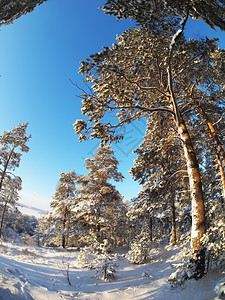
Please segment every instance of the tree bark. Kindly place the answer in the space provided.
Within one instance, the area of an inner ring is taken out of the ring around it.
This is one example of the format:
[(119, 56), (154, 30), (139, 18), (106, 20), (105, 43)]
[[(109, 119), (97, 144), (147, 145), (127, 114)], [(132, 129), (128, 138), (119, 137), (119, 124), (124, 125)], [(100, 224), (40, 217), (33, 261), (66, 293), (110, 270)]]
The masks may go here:
[[(202, 113), (205, 123), (207, 126), (210, 132), (209, 134), (212, 139), (213, 139), (214, 145), (213, 144), (216, 154), (217, 160), (219, 167), (221, 180), (223, 193), (223, 198), (224, 200), (225, 198), (225, 170), (224, 172), (225, 164), (225, 152), (218, 136), (213, 126), (213, 125), (208, 118), (208, 117), (204, 112), (204, 114)], [(224, 201), (223, 199), (222, 203), (223, 206)]]
[(3, 183), (6, 173), (9, 163), (14, 151), (15, 148), (14, 145), (10, 152), (9, 156), (7, 160), (3, 171), (2, 174), (0, 182), (0, 191), (2, 188)]
[(66, 227), (67, 215), (67, 206), (65, 209), (63, 221), (63, 227), (62, 242), (62, 247), (65, 248), (66, 246), (66, 236), (65, 231)]
[[(223, 197), (225, 200), (225, 151), (218, 135), (213, 125), (204, 109), (201, 105), (199, 101), (188, 88), (187, 91), (189, 95), (190, 95), (192, 100), (193, 100), (207, 127), (208, 128), (210, 137), (213, 139), (213, 146), (215, 150), (219, 167), (223, 191)], [(181, 80), (181, 82), (185, 88), (187, 88), (186, 84)], [(224, 203), (224, 199), (223, 201), (222, 205)]]
[(189, 180), (190, 192), (191, 196), (192, 216), (191, 242), (191, 247), (192, 253), (196, 253), (202, 250), (201, 239), (205, 233), (206, 229), (205, 224), (205, 208), (202, 185), (201, 176), (198, 163), (191, 139), (185, 123), (180, 113), (172, 90), (172, 86), (170, 84), (170, 89), (172, 92), (170, 97), (170, 101), (173, 105), (176, 116), (175, 120), (178, 130), (178, 132), (183, 143), (184, 154), (186, 159), (187, 168)]
[(219, 138), (213, 125), (209, 119), (207, 115), (204, 110), (196, 100), (195, 102), (197, 105), (198, 109), (202, 116), (206, 125), (208, 128), (210, 136), (213, 140), (213, 144), (216, 154), (220, 172), (222, 185), (223, 191), (223, 196), (225, 200), (225, 174), (224, 170), (225, 166), (225, 152), (223, 148), (222, 144)]
[(205, 209), (203, 193), (201, 177), (199, 168), (196, 156), (193, 147), (190, 136), (184, 121), (181, 115), (179, 118), (178, 131), (183, 142), (183, 147), (187, 165), (187, 169), (189, 177), (189, 181), (191, 197), (192, 201), (192, 218), (191, 241), (191, 248), (193, 253), (197, 252), (202, 250), (201, 239), (205, 233), (206, 228), (205, 227)]
[(176, 229), (176, 214), (174, 200), (174, 196), (171, 200), (171, 208), (172, 218), (171, 220), (172, 228), (171, 232), (172, 242), (173, 245), (176, 245), (177, 240)]
[(4, 220), (6, 210), (8, 202), (9, 201), (6, 201), (4, 206), (3, 209), (1, 220), (0, 225), (0, 240), (2, 236), (2, 232)]
[[(175, 96), (173, 88), (172, 73), (172, 68), (171, 63), (173, 52), (174, 47), (174, 43), (172, 43), (170, 49), (170, 54), (168, 64), (168, 71), (167, 69), (168, 77), (168, 101), (172, 104), (175, 115), (175, 121), (177, 126), (178, 132), (183, 143), (184, 154), (186, 159), (187, 168), (189, 180), (191, 198), (192, 214), (191, 242), (191, 250), (193, 254), (201, 253), (203, 255), (201, 240), (206, 231), (205, 223), (205, 206), (204, 201), (202, 184), (200, 171), (197, 159), (192, 143), (189, 133), (184, 120), (180, 113), (178, 105)], [(204, 259), (204, 257), (201, 258)]]
[(150, 240), (152, 243), (153, 237), (153, 230), (152, 229), (153, 225), (152, 216), (149, 217), (149, 222), (150, 236)]

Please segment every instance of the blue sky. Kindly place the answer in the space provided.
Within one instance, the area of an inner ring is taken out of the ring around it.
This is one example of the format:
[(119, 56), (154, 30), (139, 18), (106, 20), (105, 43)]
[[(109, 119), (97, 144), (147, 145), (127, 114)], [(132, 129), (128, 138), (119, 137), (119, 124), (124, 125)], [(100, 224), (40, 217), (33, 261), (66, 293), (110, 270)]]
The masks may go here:
[[(81, 0), (50, 0), (36, 8), (33, 12), (22, 17), (10, 25), (2, 27), (0, 31), (0, 93), (1, 99), (0, 122), (0, 135), (5, 130), (10, 130), (19, 123), (29, 121), (28, 133), (33, 136), (29, 143), (30, 152), (23, 155), (20, 167), (15, 172), (23, 179), (23, 190), (21, 194), (22, 201), (30, 205), (47, 210), (53, 194), (55, 190), (60, 172), (65, 172), (74, 169), (80, 174), (86, 174), (84, 159), (91, 156), (97, 149), (98, 141), (79, 143), (72, 126), (76, 119), (82, 118), (80, 110), (80, 99), (75, 96), (80, 92), (71, 84), (70, 80), (82, 86), (82, 76), (78, 74), (79, 62), (87, 58), (90, 54), (100, 51), (103, 46), (109, 46), (115, 42), (116, 34), (120, 34), (126, 29), (132, 26), (131, 21), (123, 21), (117, 22), (114, 17), (104, 15), (103, 11), (98, 9), (105, 1)], [(129, 199), (136, 195), (140, 188), (137, 183), (133, 182), (128, 172), (135, 157), (132, 153), (132, 149), (137, 147), (141, 142), (144, 131), (144, 124), (138, 123), (127, 128), (124, 142), (115, 146), (116, 156), (120, 162), (119, 169), (125, 177), (124, 182), (116, 185), (125, 199)], [(192, 32), (214, 36), (219, 35), (209, 29), (206, 24), (191, 22), (188, 26), (188, 33)]]

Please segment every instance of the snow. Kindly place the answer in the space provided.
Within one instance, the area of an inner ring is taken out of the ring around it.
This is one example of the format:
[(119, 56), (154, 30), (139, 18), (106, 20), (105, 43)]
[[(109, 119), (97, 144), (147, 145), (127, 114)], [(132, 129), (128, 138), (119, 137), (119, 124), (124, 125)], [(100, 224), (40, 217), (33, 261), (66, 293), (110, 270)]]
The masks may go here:
[[(141, 265), (137, 265), (129, 263), (121, 249), (116, 256), (117, 258), (117, 268), (116, 279), (108, 282), (97, 279), (95, 270), (82, 269), (76, 262), (79, 252), (72, 249), (66, 250), (16, 244), (9, 243), (5, 243), (0, 246), (1, 255), (0, 258), (0, 299), (6, 300), (17, 299), (55, 300), (62, 299), (99, 300), (111, 300), (115, 299), (128, 300), (132, 299), (139, 300), (143, 299), (176, 300), (206, 300), (215, 299), (216, 294), (214, 289), (221, 277), (220, 272), (211, 272), (200, 280), (197, 281), (193, 280), (186, 282), (184, 286), (176, 288), (171, 288), (167, 281), (170, 274), (176, 270), (170, 265), (179, 263), (181, 258), (181, 247), (175, 246), (162, 246), (152, 250), (152, 259), (150, 263)], [(72, 286), (68, 284), (65, 266), (69, 266), (69, 273), (70, 279)]]
[(20, 210), (22, 214), (32, 216), (36, 216), (34, 217), (39, 218), (47, 213), (45, 210), (31, 206), (21, 202), (19, 202), (17, 203), (19, 210)]

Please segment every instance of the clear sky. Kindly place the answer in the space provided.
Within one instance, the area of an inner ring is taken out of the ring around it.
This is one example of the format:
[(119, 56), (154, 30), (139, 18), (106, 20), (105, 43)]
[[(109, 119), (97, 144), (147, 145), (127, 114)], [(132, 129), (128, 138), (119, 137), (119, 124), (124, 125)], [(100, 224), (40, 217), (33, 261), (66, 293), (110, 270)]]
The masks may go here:
[[(116, 21), (114, 17), (106, 16), (99, 8), (105, 1), (83, 0), (50, 0), (36, 8), (33, 12), (23, 16), (10, 25), (0, 28), (0, 95), (1, 99), (0, 120), (0, 135), (5, 130), (10, 130), (19, 123), (29, 121), (28, 133), (32, 135), (29, 145), (30, 149), (29, 153), (23, 155), (20, 166), (15, 173), (23, 179), (23, 190), (21, 194), (21, 201), (35, 207), (48, 210), (52, 195), (55, 191), (60, 172), (65, 172), (75, 169), (78, 174), (86, 174), (84, 159), (91, 156), (97, 150), (98, 144), (97, 140), (79, 143), (72, 126), (76, 119), (82, 119), (80, 99), (75, 96), (80, 93), (72, 84), (70, 80), (82, 86), (82, 76), (78, 74), (79, 62), (86, 59), (90, 54), (100, 51), (103, 46), (109, 46), (115, 42), (116, 34), (120, 34), (126, 29), (133, 25), (130, 21)], [(128, 200), (137, 195), (141, 187), (133, 181), (128, 173), (135, 157), (131, 150), (137, 148), (141, 141), (145, 131), (143, 123), (138, 123), (127, 128), (124, 141), (113, 147), (116, 152), (116, 157), (120, 162), (119, 169), (125, 177), (124, 183), (116, 184), (120, 192)], [(187, 31), (212, 36), (219, 35), (201, 23), (190, 22)], [(220, 46), (224, 47), (223, 40)], [(219, 33), (221, 38), (224, 34)]]

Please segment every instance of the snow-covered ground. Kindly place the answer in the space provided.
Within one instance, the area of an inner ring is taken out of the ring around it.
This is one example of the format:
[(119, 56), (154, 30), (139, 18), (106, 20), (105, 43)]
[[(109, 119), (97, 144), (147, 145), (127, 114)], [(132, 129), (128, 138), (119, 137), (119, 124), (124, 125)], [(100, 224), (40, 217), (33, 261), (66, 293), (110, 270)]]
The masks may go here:
[[(129, 264), (121, 251), (117, 259), (118, 267), (116, 275), (117, 277), (115, 281), (106, 282), (96, 278), (96, 272), (92, 270), (83, 269), (76, 263), (78, 251), (68, 251), (15, 244), (5, 243), (0, 246), (0, 299), (8, 300), (15, 299), (33, 299), (40, 300), (77, 299), (108, 300), (113, 299), (126, 300), (133, 299), (137, 300), (144, 299), (177, 300), (208, 300), (215, 299), (216, 295), (214, 289), (220, 278), (221, 272), (211, 272), (199, 281), (192, 280), (188, 281), (185, 285), (179, 288), (171, 288), (167, 281), (168, 277), (174, 270), (171, 266), (172, 263), (178, 263), (181, 256), (179, 247), (171, 246), (157, 248), (152, 251), (152, 262), (148, 264), (140, 265)], [(68, 284), (65, 271), (65, 265), (69, 265), (70, 268), (69, 273), (70, 279), (72, 286)]]
[(18, 207), (21, 213), (25, 215), (34, 216), (37, 218), (39, 218), (47, 213), (47, 211), (45, 211), (45, 210), (34, 207), (21, 202), (20, 200), (17, 204)]

